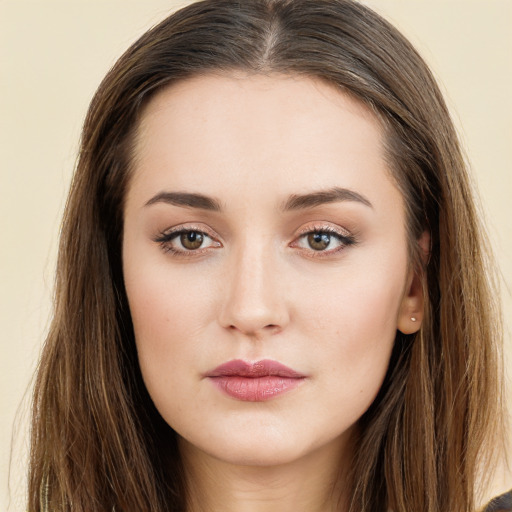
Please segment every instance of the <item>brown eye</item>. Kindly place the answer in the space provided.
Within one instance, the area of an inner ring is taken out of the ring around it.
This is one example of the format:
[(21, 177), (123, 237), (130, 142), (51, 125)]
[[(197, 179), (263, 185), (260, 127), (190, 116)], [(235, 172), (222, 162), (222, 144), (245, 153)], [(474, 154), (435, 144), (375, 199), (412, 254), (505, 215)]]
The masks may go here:
[(190, 258), (210, 253), (214, 249), (222, 248), (222, 243), (202, 230), (184, 227), (178, 230), (162, 232), (154, 241), (159, 244), (165, 254), (169, 253), (175, 256), (189, 257)]
[(302, 250), (306, 256), (328, 257), (335, 256), (346, 247), (353, 245), (357, 243), (355, 237), (343, 228), (335, 229), (329, 226), (324, 227), (314, 228), (310, 231), (304, 232), (295, 240), (289, 245)]
[(307, 240), (308, 244), (313, 250), (318, 251), (322, 251), (328, 248), (331, 242), (331, 235), (327, 233), (319, 233), (321, 232), (315, 233), (315, 232), (307, 235)]
[(180, 241), (183, 247), (188, 250), (195, 250), (200, 248), (203, 243), (204, 239), (204, 235), (202, 233), (195, 231), (188, 231), (180, 234)]

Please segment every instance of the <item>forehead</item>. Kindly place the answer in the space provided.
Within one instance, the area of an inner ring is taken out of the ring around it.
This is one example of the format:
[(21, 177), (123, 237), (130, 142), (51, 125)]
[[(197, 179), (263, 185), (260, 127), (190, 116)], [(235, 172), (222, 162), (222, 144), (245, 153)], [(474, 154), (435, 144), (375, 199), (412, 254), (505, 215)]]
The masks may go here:
[(378, 119), (366, 105), (323, 81), (311, 78), (283, 75), (215, 75), (211, 74), (182, 81), (161, 90), (145, 107), (138, 127), (135, 146), (135, 171), (131, 187), (152, 194), (164, 187), (188, 189), (213, 195), (221, 195), (234, 187), (239, 195), (253, 192), (271, 184), (276, 194), (298, 193), (338, 186), (366, 189), (373, 184), (383, 192), (385, 188), (396, 195), (397, 191), (390, 182), (382, 141), (383, 131)]

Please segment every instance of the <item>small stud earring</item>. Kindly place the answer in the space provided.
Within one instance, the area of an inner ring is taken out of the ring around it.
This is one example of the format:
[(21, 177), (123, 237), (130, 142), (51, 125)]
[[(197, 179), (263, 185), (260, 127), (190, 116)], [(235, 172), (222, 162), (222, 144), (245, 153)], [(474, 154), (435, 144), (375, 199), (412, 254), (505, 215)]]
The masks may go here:
[(411, 321), (415, 322), (418, 320), (414, 317), (411, 317)]

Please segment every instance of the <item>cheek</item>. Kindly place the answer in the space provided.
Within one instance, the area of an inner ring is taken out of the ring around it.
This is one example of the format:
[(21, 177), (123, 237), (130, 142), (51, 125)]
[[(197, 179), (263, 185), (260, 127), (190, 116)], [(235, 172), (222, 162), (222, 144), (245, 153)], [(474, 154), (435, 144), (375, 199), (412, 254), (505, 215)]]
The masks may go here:
[(307, 282), (307, 293), (296, 293), (300, 316), (306, 327), (317, 329), (319, 333), (324, 332), (332, 332), (339, 340), (364, 346), (381, 338), (387, 338), (396, 331), (398, 313), (403, 294), (405, 262), (404, 265), (390, 266), (384, 271), (367, 266), (353, 266), (331, 275), (329, 279)]
[(155, 248), (153, 243), (145, 244), (127, 239), (125, 243), (124, 279), (132, 318), (137, 338), (151, 341), (158, 345), (159, 341), (165, 343), (174, 330), (184, 326), (189, 334), (200, 328), (211, 316), (208, 311), (212, 304), (211, 290), (214, 283), (204, 277), (208, 275), (208, 269), (191, 270), (187, 267), (183, 268), (172, 262), (172, 256), (163, 254)]
[(187, 332), (192, 333), (195, 329), (200, 329), (203, 322), (206, 318), (207, 312), (210, 302), (208, 296), (204, 293), (207, 287), (203, 287), (202, 294), (196, 293), (181, 285), (187, 285), (174, 279), (164, 277), (166, 273), (162, 272), (154, 276), (146, 274), (144, 278), (133, 282), (132, 290), (127, 286), (130, 308), (136, 334), (140, 334), (142, 338), (154, 339), (156, 341), (169, 336), (169, 330), (174, 330), (183, 325), (187, 327)]
[(326, 378), (321, 380), (322, 386), (333, 394), (334, 401), (343, 395), (345, 405), (349, 404), (356, 416), (362, 414), (371, 403), (381, 387), (388, 365), (396, 334), (398, 313), (402, 299), (406, 261), (405, 256), (402, 260), (386, 267), (386, 271), (381, 271), (380, 265), (353, 267), (346, 269), (337, 276), (333, 275), (331, 281), (323, 280), (322, 286), (311, 283), (308, 294), (303, 294), (300, 306), (302, 322), (299, 328), (309, 339), (317, 339), (317, 348), (314, 355), (319, 372), (327, 370)]
[(169, 265), (163, 265), (153, 262), (147, 266), (142, 262), (131, 261), (125, 265), (125, 282), (133, 325), (139, 362), (144, 380), (150, 394), (155, 402), (169, 402), (169, 390), (175, 389), (175, 380), (193, 382), (198, 379), (191, 379), (189, 374), (193, 368), (197, 368), (198, 357), (208, 357), (209, 345), (198, 347), (206, 326), (211, 322), (212, 301), (207, 287), (193, 280), (181, 278), (183, 273), (173, 273), (169, 271)]

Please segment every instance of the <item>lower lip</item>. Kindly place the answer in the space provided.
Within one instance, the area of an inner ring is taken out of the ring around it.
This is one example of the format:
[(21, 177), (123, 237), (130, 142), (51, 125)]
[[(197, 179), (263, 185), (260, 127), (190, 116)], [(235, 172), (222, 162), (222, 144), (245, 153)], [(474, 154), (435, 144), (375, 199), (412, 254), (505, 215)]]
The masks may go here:
[(257, 402), (269, 400), (290, 391), (298, 386), (305, 379), (301, 378), (294, 378), (275, 376), (250, 377), (234, 376), (221, 376), (217, 377), (210, 377), (210, 380), (222, 391), (231, 397), (242, 401)]

